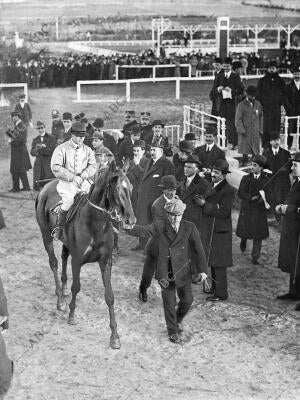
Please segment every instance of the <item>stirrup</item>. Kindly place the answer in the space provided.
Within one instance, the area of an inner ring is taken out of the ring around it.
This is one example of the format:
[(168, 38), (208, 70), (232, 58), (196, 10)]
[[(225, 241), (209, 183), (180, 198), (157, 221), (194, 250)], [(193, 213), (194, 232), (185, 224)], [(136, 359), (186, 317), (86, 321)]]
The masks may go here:
[[(51, 232), (51, 237), (54, 239), (52, 240), (58, 241), (60, 239), (62, 232), (62, 228), (59, 226), (57, 226), (53, 228)], [(58, 231), (58, 235), (57, 237), (57, 233)]]

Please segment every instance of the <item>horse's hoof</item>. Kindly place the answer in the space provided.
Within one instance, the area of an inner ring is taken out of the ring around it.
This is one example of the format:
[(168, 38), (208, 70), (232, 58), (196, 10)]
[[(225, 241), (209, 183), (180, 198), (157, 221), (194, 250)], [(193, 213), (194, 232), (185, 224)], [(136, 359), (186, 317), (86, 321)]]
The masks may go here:
[(78, 323), (75, 317), (73, 316), (74, 317), (69, 317), (68, 320), (68, 324), (72, 325), (76, 325)]
[(62, 289), (62, 294), (64, 297), (68, 297), (70, 293), (70, 292), (67, 287)]
[(119, 337), (118, 336), (116, 337), (111, 337), (110, 340), (110, 347), (113, 349), (120, 349), (121, 347), (121, 345)]
[(57, 310), (60, 311), (64, 311), (66, 309), (66, 305), (64, 300), (60, 299), (58, 299), (57, 302)]

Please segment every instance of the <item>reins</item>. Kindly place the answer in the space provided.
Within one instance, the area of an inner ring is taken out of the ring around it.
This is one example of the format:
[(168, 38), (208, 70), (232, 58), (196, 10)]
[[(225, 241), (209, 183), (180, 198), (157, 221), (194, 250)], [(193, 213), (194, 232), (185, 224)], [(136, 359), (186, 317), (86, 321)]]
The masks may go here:
[(106, 210), (106, 209), (96, 205), (97, 204), (92, 203), (87, 197), (86, 201), (87, 199), (88, 204), (99, 211), (100, 211), (106, 214), (112, 219), (118, 221), (122, 220), (116, 211), (117, 210), (111, 210), (113, 211)]

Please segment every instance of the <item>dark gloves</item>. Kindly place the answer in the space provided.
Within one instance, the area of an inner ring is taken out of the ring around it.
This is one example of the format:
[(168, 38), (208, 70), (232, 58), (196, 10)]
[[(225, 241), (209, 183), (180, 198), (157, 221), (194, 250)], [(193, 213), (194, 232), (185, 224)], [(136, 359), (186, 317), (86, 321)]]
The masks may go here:
[(255, 195), (251, 197), (249, 201), (250, 203), (254, 203), (259, 204), (263, 202), (263, 200), (261, 196), (259, 195)]

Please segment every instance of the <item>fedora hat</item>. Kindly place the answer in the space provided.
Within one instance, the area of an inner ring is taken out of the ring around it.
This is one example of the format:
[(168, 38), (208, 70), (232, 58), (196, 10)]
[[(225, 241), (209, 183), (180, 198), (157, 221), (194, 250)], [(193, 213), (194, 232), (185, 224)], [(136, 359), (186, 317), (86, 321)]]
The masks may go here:
[(189, 155), (183, 162), (184, 164), (189, 163), (193, 163), (198, 165), (198, 167), (201, 167), (202, 165), (201, 161), (200, 161), (198, 156), (193, 154)]
[(195, 140), (196, 140), (195, 134), (193, 133), (186, 133), (184, 137), (184, 140), (188, 141)]
[(177, 185), (176, 183), (176, 179), (174, 175), (165, 175), (167, 176), (163, 176), (159, 185), (158, 186), (163, 188), (164, 189), (172, 189), (172, 190), (176, 189)]
[(133, 125), (135, 126), (131, 126), (133, 127), (129, 130), (127, 131), (131, 134), (129, 135), (140, 135), (141, 133), (141, 129), (139, 125)]
[(217, 159), (214, 164), (212, 168), (220, 171), (224, 173), (230, 173), (229, 169), (229, 165), (227, 161), (222, 159)]
[(161, 120), (154, 120), (152, 124), (152, 126), (159, 125), (160, 125), (163, 129), (164, 125)]
[(164, 209), (167, 213), (175, 215), (182, 215), (184, 212), (186, 208), (186, 204), (182, 202), (183, 201), (178, 198), (176, 198), (172, 200), (165, 203)]
[(280, 133), (277, 131), (275, 131), (271, 133), (269, 139), (270, 141), (280, 139)]
[(291, 159), (291, 160), (296, 162), (300, 162), (300, 152), (296, 152), (292, 158)]
[(102, 118), (96, 118), (92, 125), (93, 125), (94, 128), (103, 128), (104, 124), (104, 122)]
[(37, 121), (36, 126), (36, 128), (43, 127), (45, 127), (45, 123), (41, 121)]
[(71, 120), (71, 122), (73, 118), (72, 117), (72, 113), (68, 112), (64, 112), (62, 116), (62, 119), (65, 120)]
[(135, 140), (133, 146), (134, 147), (142, 147), (140, 148), (145, 149), (146, 145), (144, 140)]

